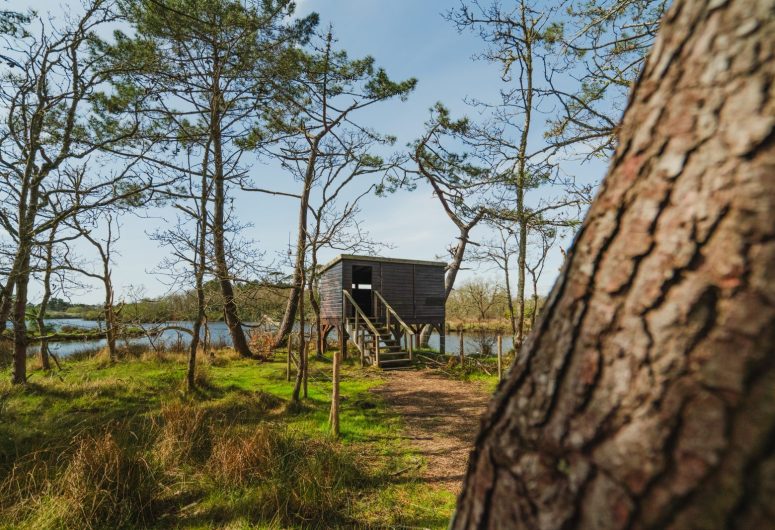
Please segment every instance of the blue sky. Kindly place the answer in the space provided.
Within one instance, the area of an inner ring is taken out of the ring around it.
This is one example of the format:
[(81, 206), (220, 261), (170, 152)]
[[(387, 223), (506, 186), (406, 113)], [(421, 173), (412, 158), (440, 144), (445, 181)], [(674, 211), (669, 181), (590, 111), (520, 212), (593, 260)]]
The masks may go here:
[[(471, 58), (482, 49), (481, 39), (469, 33), (460, 34), (441, 14), (460, 4), (456, 0), (302, 0), (299, 4), (300, 14), (315, 11), (321, 15), (321, 28), (332, 22), (339, 45), (353, 57), (371, 55), (395, 79), (418, 77), (418, 87), (406, 102), (392, 101), (371, 109), (366, 117), (369, 124), (381, 131), (398, 136), (397, 148), (402, 148), (419, 135), (428, 116), (428, 108), (440, 100), (457, 115), (477, 113), (463, 102), (465, 97), (494, 101), (501, 86), (497, 66)], [(446, 248), (453, 242), (456, 231), (427, 186), (421, 186), (412, 192), (402, 191), (385, 198), (369, 197), (362, 204), (362, 223), (374, 238), (394, 247), (382, 253), (389, 256), (422, 259), (446, 258)], [(124, 217), (113, 276), (120, 297), (131, 286), (143, 286), (147, 296), (157, 296), (167, 291), (162, 278), (151, 274), (167, 251), (148, 238), (149, 231), (174, 219), (167, 210), (151, 210), (145, 218)], [(238, 219), (253, 225), (245, 234), (270, 256), (284, 252), (293, 233), (297, 215), (296, 200), (263, 195), (240, 193), (235, 202)], [(250, 169), (255, 183), (264, 187), (294, 189), (288, 178), (272, 166), (258, 165)], [(560, 264), (559, 251), (555, 251), (545, 270), (539, 289), (544, 294), (551, 287)], [(36, 0), (20, 4), (42, 12), (61, 13), (68, 3)], [(585, 181), (600, 180), (606, 164), (596, 163), (584, 166), (572, 165), (572, 171), (582, 171)], [(491, 268), (481, 266), (460, 275), (460, 281), (475, 276), (498, 276)], [(97, 303), (102, 295), (97, 288), (89, 292), (73, 293), (73, 299)], [(336, 252), (325, 252), (320, 261), (332, 258)], [(484, 237), (486, 230), (480, 230), (474, 236)]]

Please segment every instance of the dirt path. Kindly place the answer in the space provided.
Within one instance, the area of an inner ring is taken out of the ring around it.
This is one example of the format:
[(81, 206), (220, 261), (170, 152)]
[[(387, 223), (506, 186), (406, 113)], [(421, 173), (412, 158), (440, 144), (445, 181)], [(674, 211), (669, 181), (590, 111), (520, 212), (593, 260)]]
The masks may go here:
[(373, 390), (382, 397), (403, 417), (406, 425), (406, 433), (412, 444), (427, 461), (424, 474), (429, 483), (436, 484), (457, 494), (460, 489), (469, 454), (479, 427), (481, 416), (490, 397), (490, 393), (479, 384), (450, 380), (431, 370), (384, 372), (388, 382)]

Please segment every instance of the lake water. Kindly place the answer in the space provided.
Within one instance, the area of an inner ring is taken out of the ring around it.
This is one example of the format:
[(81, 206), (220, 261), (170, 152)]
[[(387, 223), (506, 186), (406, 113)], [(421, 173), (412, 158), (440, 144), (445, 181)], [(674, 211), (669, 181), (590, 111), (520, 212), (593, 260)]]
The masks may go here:
[[(464, 336), (464, 351), (466, 355), (487, 353), (495, 354), (497, 346), (495, 334), (487, 332), (466, 332)], [(106, 343), (105, 339), (95, 340), (59, 342), (53, 342), (49, 344), (50, 350), (58, 356), (63, 357), (85, 351), (92, 351), (105, 347)], [(173, 345), (177, 343), (187, 345), (190, 340), (190, 334), (175, 330), (166, 330), (152, 340), (158, 344)], [(210, 322), (209, 327), (212, 342), (230, 345), (231, 341), (228, 328), (224, 322)], [(47, 319), (45, 323), (58, 327), (63, 325), (76, 326), (91, 329), (100, 327), (100, 322), (78, 319)], [(451, 333), (445, 336), (446, 353), (452, 355), (459, 355), (459, 334)], [(152, 329), (156, 327), (173, 326), (190, 329), (192, 325), (190, 321), (179, 321), (160, 324), (144, 324), (145, 329)], [(140, 344), (150, 346), (150, 340), (146, 337), (135, 337), (127, 340), (132, 345)], [(439, 336), (437, 332), (430, 336), (429, 346), (435, 350), (439, 349)], [(512, 341), (510, 335), (503, 335), (503, 345), (504, 353), (512, 348)], [(39, 352), (39, 346), (34, 344), (29, 347), (29, 353), (34, 354)], [(336, 335), (333, 331), (329, 339), (335, 340)], [(123, 344), (123, 340), (118, 343)]]

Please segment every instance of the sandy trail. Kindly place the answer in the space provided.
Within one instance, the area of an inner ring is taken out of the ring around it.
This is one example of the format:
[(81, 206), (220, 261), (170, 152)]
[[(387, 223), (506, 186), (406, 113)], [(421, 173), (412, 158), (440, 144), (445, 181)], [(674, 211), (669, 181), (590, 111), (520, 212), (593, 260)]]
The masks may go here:
[(424, 478), (431, 484), (436, 484), (457, 494), (460, 490), (469, 454), (480, 425), (480, 419), (490, 398), (490, 393), (479, 384), (448, 379), (434, 371), (424, 370), (385, 371), (386, 383), (373, 390), (404, 418), (406, 434), (412, 444), (428, 463), (423, 473)]

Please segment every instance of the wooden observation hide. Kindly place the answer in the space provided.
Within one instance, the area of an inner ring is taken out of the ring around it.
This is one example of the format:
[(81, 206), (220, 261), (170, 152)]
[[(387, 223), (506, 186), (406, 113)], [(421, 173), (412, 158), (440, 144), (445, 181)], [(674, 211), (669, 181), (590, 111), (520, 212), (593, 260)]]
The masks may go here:
[(440, 350), (444, 353), (444, 325), (445, 321), (444, 280), (446, 263), (442, 262), (349, 255), (341, 255), (323, 267), (319, 283), (321, 312), (324, 335), (335, 328), (343, 330), (346, 336), (359, 350), (363, 364), (375, 364), (383, 368), (396, 368), (411, 362), (415, 339), (423, 326), (430, 325), (440, 332)]

